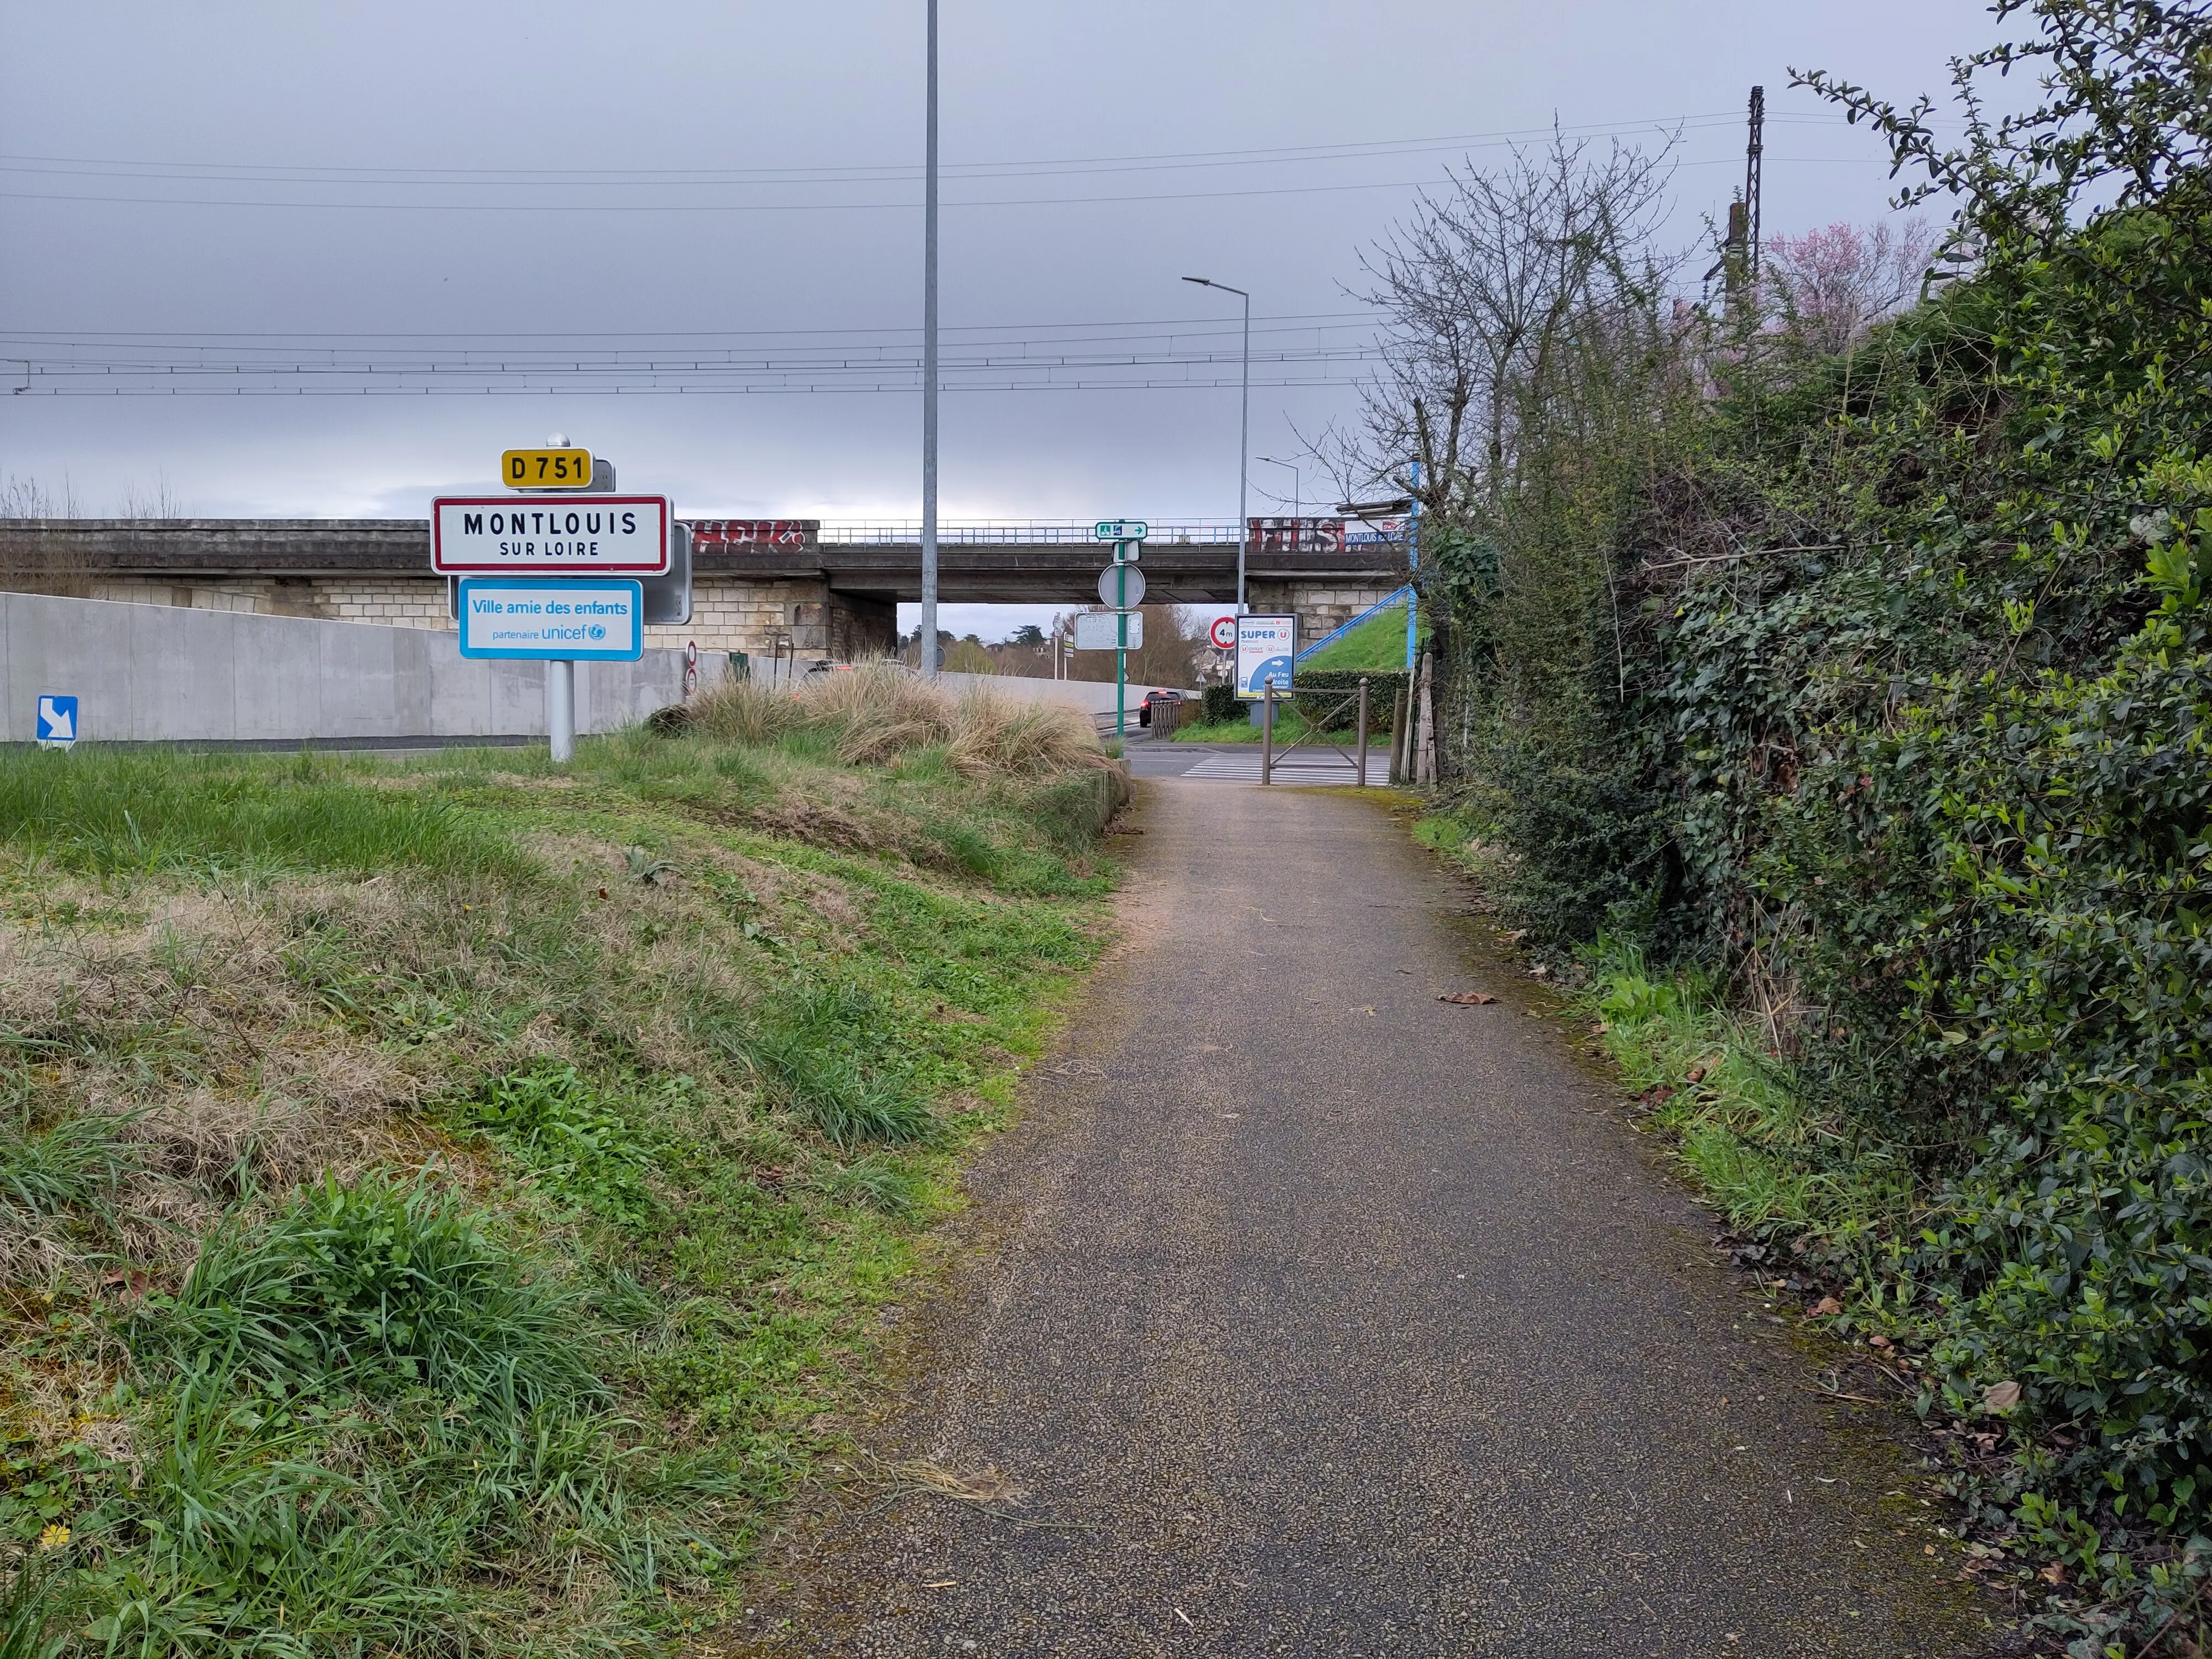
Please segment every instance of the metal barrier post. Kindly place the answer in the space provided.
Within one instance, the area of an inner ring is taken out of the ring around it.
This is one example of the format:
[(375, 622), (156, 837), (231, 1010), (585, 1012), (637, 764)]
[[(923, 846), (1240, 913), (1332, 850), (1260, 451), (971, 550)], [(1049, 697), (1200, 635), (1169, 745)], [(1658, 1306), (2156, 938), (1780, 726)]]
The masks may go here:
[(1404, 780), (1403, 756), (1406, 746), (1406, 734), (1408, 724), (1409, 690), (1401, 686), (1395, 696), (1391, 752), (1388, 781), (1393, 787), (1401, 785)]
[(1262, 759), (1261, 782), (1264, 786), (1272, 784), (1273, 739), (1274, 689), (1271, 678), (1263, 687), (1262, 712)]
[(1364, 788), (1367, 783), (1367, 763), (1370, 686), (1369, 679), (1364, 677), (1358, 682), (1358, 697), (1357, 728), (1357, 787)]

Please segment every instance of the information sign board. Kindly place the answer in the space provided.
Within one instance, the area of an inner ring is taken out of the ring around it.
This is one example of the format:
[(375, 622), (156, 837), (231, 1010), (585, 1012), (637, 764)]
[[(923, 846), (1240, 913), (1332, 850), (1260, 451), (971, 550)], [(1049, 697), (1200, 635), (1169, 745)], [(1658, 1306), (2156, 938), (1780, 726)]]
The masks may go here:
[(660, 575), (670, 567), (670, 503), (665, 496), (605, 494), (539, 496), (520, 494), (489, 497), (439, 497), (432, 502), (432, 566), (440, 574), (467, 575), (500, 574), (569, 574), (576, 575)]
[(587, 489), (593, 483), (593, 460), (589, 450), (571, 447), (511, 450), (503, 453), (501, 467), (501, 482), (514, 489)]
[(1094, 527), (1094, 538), (1100, 541), (1143, 541), (1148, 537), (1148, 525), (1146, 521), (1128, 520), (1096, 521)]
[(468, 578), (459, 583), (459, 647), (462, 657), (476, 659), (567, 660), (636, 660), (642, 653), (643, 592), (638, 580), (558, 576)]
[[(1103, 611), (1100, 612), (1078, 612), (1074, 619), (1073, 647), (1078, 650), (1141, 650), (1144, 641), (1144, 618), (1140, 612)], [(1126, 635), (1117, 624), (1126, 623)]]
[(1291, 689), (1297, 645), (1297, 617), (1293, 615), (1247, 616), (1237, 618), (1237, 653), (1235, 685), (1240, 698), (1259, 699), (1271, 683), (1280, 692)]

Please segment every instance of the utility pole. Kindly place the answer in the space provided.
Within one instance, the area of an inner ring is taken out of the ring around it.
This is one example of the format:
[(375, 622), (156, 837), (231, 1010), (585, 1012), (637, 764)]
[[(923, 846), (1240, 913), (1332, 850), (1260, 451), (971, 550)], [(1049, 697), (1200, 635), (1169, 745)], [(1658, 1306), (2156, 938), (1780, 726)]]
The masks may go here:
[(1750, 91), (1746, 184), (1744, 198), (1747, 221), (1749, 277), (1755, 284), (1760, 275), (1761, 249), (1761, 197), (1763, 152), (1764, 86), (1754, 85)]
[(939, 137), (938, 0), (927, 0), (927, 103), (923, 362), (923, 485), (920, 621), (921, 673), (933, 678), (938, 672), (938, 428)]
[(1250, 345), (1250, 297), (1248, 292), (1202, 276), (1184, 276), (1185, 282), (1239, 295), (1243, 304), (1243, 357), (1240, 428), (1240, 465), (1238, 518), (1238, 555), (1236, 613), (1240, 617), (1247, 613), (1246, 583), (1249, 526), (1248, 501)]

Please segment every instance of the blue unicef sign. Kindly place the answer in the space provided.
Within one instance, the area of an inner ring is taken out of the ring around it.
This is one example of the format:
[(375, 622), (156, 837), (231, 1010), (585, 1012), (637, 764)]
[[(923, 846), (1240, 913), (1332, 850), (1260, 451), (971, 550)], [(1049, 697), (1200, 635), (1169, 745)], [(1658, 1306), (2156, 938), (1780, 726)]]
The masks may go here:
[(553, 576), (467, 578), (459, 582), (459, 646), (462, 657), (474, 659), (590, 661), (639, 659), (642, 653), (642, 589), (638, 580)]

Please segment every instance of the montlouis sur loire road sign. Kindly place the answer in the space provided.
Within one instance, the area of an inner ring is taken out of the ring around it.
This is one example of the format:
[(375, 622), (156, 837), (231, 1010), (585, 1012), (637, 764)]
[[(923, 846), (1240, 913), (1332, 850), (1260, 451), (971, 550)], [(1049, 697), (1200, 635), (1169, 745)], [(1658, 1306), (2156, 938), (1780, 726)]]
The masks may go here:
[(459, 584), (459, 653), (464, 658), (583, 661), (639, 659), (642, 652), (643, 591), (638, 580), (556, 576), (465, 578)]
[(593, 575), (660, 575), (670, 568), (672, 509), (666, 496), (601, 494), (540, 496), (518, 494), (491, 497), (440, 497), (434, 501), (431, 521), (433, 569), (445, 574), (516, 574)]

